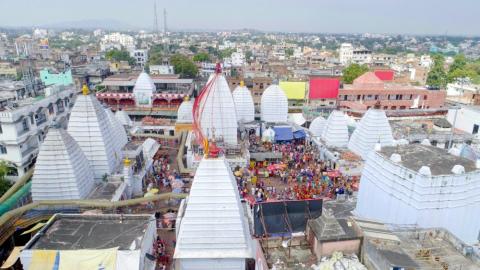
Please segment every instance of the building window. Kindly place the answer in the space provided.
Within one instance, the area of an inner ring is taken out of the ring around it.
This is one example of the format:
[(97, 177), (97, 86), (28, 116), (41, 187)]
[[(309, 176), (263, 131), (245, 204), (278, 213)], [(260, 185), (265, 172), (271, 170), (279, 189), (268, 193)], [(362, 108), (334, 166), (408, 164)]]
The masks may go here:
[(479, 130), (479, 125), (478, 124), (474, 124), (473, 127), (472, 135), (473, 134), (478, 134)]
[(392, 106), (391, 108), (392, 110), (396, 110), (397, 107), (396, 106)]
[(170, 130), (169, 133), (170, 136), (174, 136), (174, 130)]
[(0, 122), (0, 134), (4, 133), (3, 132), (2, 124)]
[(7, 154), (7, 149), (4, 145), (0, 145), (0, 154)]
[(401, 111), (402, 110), (406, 109), (406, 106), (400, 106)]
[(384, 106), (383, 108), (384, 110), (388, 110), (388, 106)]
[[(22, 125), (23, 131), (28, 131), (29, 129), (28, 123), (26, 118), (25, 117), (22, 121)], [(33, 115), (32, 118), (33, 120)]]
[(424, 95), (424, 100), (427, 100), (427, 95)]

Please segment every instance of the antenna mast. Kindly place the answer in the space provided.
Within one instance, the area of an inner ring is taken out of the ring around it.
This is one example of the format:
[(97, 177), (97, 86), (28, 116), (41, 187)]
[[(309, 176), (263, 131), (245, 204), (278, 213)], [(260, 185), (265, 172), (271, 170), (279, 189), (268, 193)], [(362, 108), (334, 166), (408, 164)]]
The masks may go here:
[(154, 33), (155, 34), (158, 36), (159, 32), (158, 21), (157, 11), (156, 0), (154, 0), (154, 23), (153, 27)]

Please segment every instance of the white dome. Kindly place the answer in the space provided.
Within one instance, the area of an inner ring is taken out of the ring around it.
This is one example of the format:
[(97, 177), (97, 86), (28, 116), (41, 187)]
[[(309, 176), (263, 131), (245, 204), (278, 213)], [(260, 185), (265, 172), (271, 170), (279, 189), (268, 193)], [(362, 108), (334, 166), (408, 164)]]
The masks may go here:
[(313, 120), (310, 125), (309, 129), (312, 134), (316, 137), (320, 137), (322, 134), (324, 128), (325, 128), (327, 121), (321, 116), (319, 116)]
[(177, 123), (193, 123), (193, 105), (194, 101), (192, 100), (184, 100), (179, 107), (177, 113)]
[(121, 110), (117, 110), (115, 114), (116, 119), (124, 126), (130, 127), (133, 126), (132, 120), (130, 118), (126, 112)]
[[(200, 111), (199, 120), (202, 132), (206, 137), (211, 139), (214, 138), (216, 139), (223, 138), (224, 143), (236, 145), (237, 143), (237, 132), (238, 126), (235, 108), (235, 106), (231, 92), (227, 82), (223, 75), (218, 75), (217, 80), (212, 81), (210, 85), (209, 94), (202, 97), (202, 98), (199, 102), (199, 109)], [(214, 75), (208, 80), (211, 81)]]
[(380, 143), (381, 147), (394, 145), (394, 142), (391, 128), (385, 113), (383, 110), (371, 109), (367, 111), (358, 124), (349, 141), (348, 148), (353, 152), (365, 159), (366, 159), (370, 151), (374, 149), (376, 143)]
[(240, 122), (250, 122), (254, 121), (254, 112), (255, 112), (253, 99), (250, 92), (247, 87), (243, 86), (237, 86), (233, 93), (233, 97), (237, 114), (237, 120)]
[(266, 122), (275, 123), (286, 123), (288, 118), (288, 101), (286, 96), (283, 90), (277, 85), (270, 85), (263, 93), (261, 99), (261, 119)]
[(288, 116), (288, 120), (289, 122), (299, 126), (301, 126), (306, 123), (306, 119), (304, 118), (302, 113), (289, 113)]
[(94, 174), (85, 155), (76, 141), (62, 128), (51, 127), (48, 132), (41, 146), (37, 159), (32, 180), (32, 197), (33, 201), (66, 199), (83, 199), (87, 197), (94, 187)]
[(338, 147), (346, 147), (348, 144), (348, 138), (349, 140), (348, 132), (347, 119), (342, 111), (333, 111), (327, 119), (327, 123), (324, 129), (323, 128), (322, 138), (325, 142), (327, 146)]
[(148, 74), (144, 72), (142, 72), (138, 77), (135, 83), (134, 87), (133, 92), (137, 106), (151, 106), (152, 104), (152, 96), (156, 89), (154, 82)]

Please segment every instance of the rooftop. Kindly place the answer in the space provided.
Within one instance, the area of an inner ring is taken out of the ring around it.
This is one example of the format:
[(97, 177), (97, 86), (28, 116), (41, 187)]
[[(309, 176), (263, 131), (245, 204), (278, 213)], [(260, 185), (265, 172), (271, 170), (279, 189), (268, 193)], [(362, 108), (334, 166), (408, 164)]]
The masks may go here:
[(26, 249), (70, 250), (83, 249), (101, 249), (119, 247), (119, 250), (130, 250), (134, 242), (138, 241), (135, 247), (139, 247), (145, 233), (146, 228), (153, 217), (149, 215), (80, 215), (58, 214), (28, 243)]
[(417, 171), (423, 166), (429, 166), (431, 171), (432, 175), (448, 175), (452, 174), (451, 170), (456, 165), (462, 165), (465, 169), (466, 173), (477, 170), (474, 162), (465, 158), (460, 157), (449, 154), (447, 151), (436, 147), (419, 144), (410, 144), (399, 146), (383, 147), (379, 153), (387, 159), (394, 153), (400, 154), (402, 160), (400, 164), (405, 167), (412, 170)]

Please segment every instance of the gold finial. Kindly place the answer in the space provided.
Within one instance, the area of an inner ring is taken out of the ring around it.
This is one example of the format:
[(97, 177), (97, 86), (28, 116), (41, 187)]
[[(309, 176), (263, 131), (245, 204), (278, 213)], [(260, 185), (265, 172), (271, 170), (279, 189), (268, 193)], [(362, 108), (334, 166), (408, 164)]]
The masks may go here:
[(204, 155), (207, 159), (209, 155), (209, 142), (207, 138), (205, 138), (203, 142), (204, 146)]
[(129, 160), (127, 156), (124, 160), (124, 166), (126, 167), (130, 166), (131, 160), (130, 162), (130, 158)]
[(189, 96), (187, 95), (185, 96), (184, 97), (184, 101), (189, 101)]
[(244, 87), (245, 85), (243, 80), (241, 80), (240, 83), (240, 87)]
[(84, 96), (85, 94), (85, 96), (89, 94), (89, 89), (87, 85), (85, 83), (82, 88), (82, 92)]

